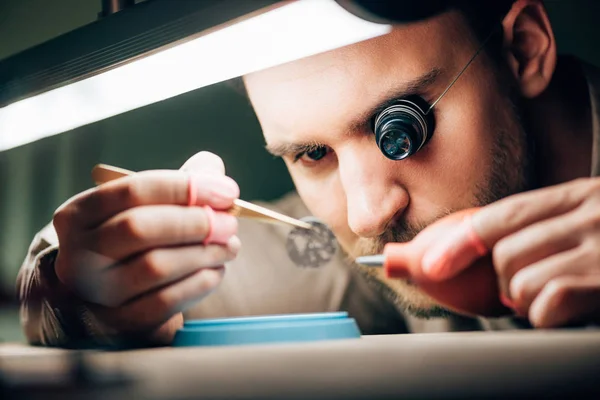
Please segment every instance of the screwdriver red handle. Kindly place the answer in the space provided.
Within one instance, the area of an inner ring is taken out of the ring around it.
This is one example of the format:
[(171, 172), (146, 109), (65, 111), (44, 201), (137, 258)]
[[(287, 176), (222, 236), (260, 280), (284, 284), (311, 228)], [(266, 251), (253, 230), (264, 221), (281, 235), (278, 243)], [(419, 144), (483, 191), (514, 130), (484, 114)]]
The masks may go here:
[(419, 286), (422, 291), (435, 300), (448, 308), (463, 314), (495, 317), (509, 314), (512, 312), (502, 304), (499, 298), (499, 290), (496, 276), (490, 255), (474, 257), (470, 252), (477, 252), (482, 253), (482, 248), (477, 249), (477, 244), (466, 244), (464, 249), (456, 249), (456, 251), (463, 251), (465, 255), (475, 260), (470, 267), (454, 277), (443, 281), (434, 281), (424, 275), (421, 264), (425, 251), (437, 241), (456, 230), (466, 217), (478, 210), (474, 208), (452, 214), (437, 221), (429, 226), (417, 235), (412, 241), (405, 243), (388, 243), (384, 249), (384, 262), (383, 266), (386, 276), (390, 278), (401, 279), (407, 278)]

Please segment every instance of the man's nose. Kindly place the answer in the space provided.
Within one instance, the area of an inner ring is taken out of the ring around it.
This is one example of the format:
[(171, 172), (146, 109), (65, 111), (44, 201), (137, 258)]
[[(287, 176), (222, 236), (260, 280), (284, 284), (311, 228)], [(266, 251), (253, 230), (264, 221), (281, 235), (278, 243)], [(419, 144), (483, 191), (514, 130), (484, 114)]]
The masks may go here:
[(390, 222), (407, 207), (409, 200), (408, 192), (402, 186), (398, 176), (399, 162), (386, 159), (379, 151), (375, 145), (371, 146), (364, 143), (354, 146), (347, 146), (342, 154), (338, 153), (340, 179), (346, 195), (348, 224), (351, 230), (360, 237), (374, 237), (383, 233)]

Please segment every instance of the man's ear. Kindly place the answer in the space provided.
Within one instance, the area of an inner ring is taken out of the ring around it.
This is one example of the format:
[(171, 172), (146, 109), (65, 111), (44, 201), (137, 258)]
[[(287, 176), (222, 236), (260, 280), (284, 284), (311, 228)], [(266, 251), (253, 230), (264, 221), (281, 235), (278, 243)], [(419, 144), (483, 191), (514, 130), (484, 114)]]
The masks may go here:
[(533, 98), (541, 94), (549, 85), (555, 70), (557, 58), (557, 53), (555, 39), (549, 19), (541, 0), (517, 0), (503, 21), (504, 41), (508, 52), (507, 57), (508, 65), (520, 88), (521, 94), (527, 98)]

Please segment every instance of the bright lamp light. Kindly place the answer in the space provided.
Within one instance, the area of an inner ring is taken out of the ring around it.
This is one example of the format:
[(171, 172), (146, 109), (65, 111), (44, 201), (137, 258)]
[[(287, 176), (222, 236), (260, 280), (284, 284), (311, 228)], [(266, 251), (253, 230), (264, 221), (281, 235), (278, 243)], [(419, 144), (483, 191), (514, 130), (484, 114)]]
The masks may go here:
[(17, 102), (0, 109), (0, 151), (19, 146), (188, 92), (199, 88), (253, 72), (386, 34), (391, 30), (391, 26), (369, 22), (355, 16), (341, 7), (333, 0), (301, 0), (286, 4), (167, 49), (152, 54), (83, 80)]

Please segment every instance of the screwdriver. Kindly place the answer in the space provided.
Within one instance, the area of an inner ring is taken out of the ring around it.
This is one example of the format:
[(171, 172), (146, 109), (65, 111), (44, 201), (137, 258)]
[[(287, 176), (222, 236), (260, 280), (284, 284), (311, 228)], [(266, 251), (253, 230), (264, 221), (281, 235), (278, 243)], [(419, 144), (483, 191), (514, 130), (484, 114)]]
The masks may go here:
[(412, 252), (407, 249), (408, 243), (389, 243), (385, 245), (383, 253), (381, 254), (362, 256), (355, 259), (355, 262), (360, 265), (371, 267), (382, 267), (385, 273), (388, 278), (404, 278), (409, 276), (410, 256)]
[[(382, 267), (389, 278), (405, 278), (410, 275), (418, 279), (422, 278), (429, 279), (443, 278), (438, 275), (443, 272), (452, 264), (457, 263), (466, 266), (477, 259), (488, 254), (488, 250), (473, 228), (470, 217), (477, 209), (473, 208), (454, 213), (438, 220), (419, 233), (413, 240), (402, 243), (396, 243), (392, 242), (385, 245), (382, 254), (369, 255), (356, 258), (355, 262), (360, 265), (375, 267)], [(423, 263), (427, 252), (431, 256), (432, 250), (435, 255), (434, 268), (425, 271)]]
[[(367, 267), (382, 268), (387, 278), (394, 279), (405, 279), (419, 287), (419, 290), (445, 308), (463, 315), (491, 317), (495, 318), (512, 314), (511, 307), (501, 301), (497, 277), (489, 251), (474, 233), (469, 218), (477, 209), (467, 209), (444, 217), (428, 226), (410, 241), (402, 243), (391, 242), (385, 245), (381, 254), (368, 255), (355, 258), (356, 263)], [(438, 263), (444, 267), (456, 263), (469, 266), (453, 277), (440, 279), (434, 276), (438, 274), (425, 271), (423, 262), (427, 252), (435, 251), (440, 244), (445, 250), (439, 254)], [(456, 241), (457, 236), (463, 238)]]

